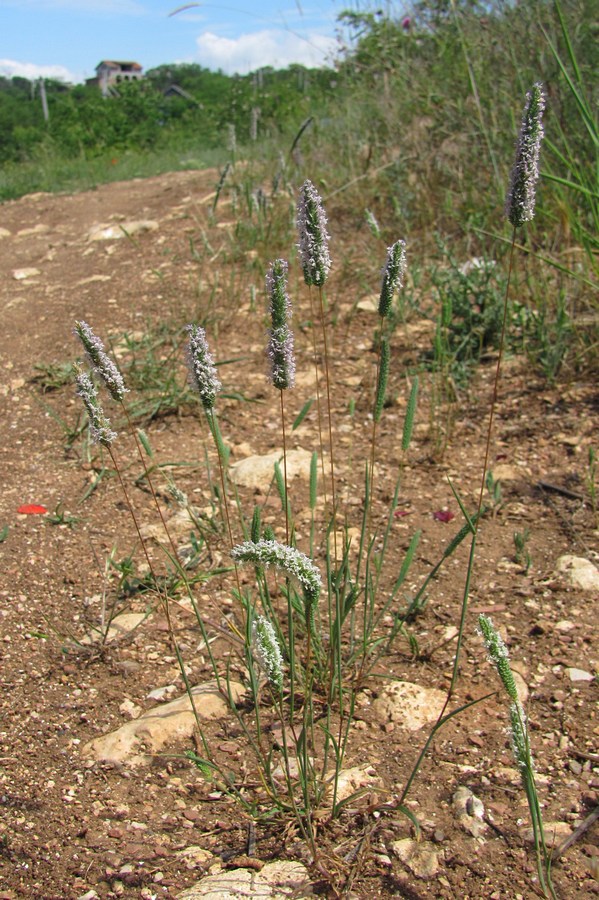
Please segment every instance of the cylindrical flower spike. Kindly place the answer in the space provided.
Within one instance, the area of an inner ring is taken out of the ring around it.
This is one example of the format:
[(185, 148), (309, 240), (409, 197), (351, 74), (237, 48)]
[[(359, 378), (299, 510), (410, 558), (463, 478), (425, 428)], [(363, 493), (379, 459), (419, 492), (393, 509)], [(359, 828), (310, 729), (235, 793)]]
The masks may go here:
[(490, 618), (484, 615), (480, 615), (478, 620), (479, 630), (487, 649), (490, 661), (495, 667), (508, 695), (513, 702), (519, 704), (520, 702), (510, 664), (508, 650), (503, 640), (496, 630)]
[(272, 327), (269, 331), (269, 339), (267, 351), (270, 362), (270, 379), (274, 387), (280, 390), (284, 390), (293, 387), (295, 382), (294, 338), (289, 325), (291, 317), (291, 306), (287, 291), (287, 281), (288, 263), (282, 259), (277, 259), (271, 265), (266, 277), (266, 285), (270, 300), (270, 310)]
[(515, 702), (510, 705), (510, 724), (509, 735), (514, 758), (521, 772), (524, 773), (534, 766), (526, 733), (527, 727), (525, 714), (519, 702)]
[(381, 340), (378, 378), (373, 416), (376, 423), (380, 421), (384, 405), (388, 380), (390, 364), (390, 348), (388, 339), (386, 337)]
[(264, 671), (272, 688), (279, 694), (282, 692), (283, 682), (283, 659), (273, 626), (269, 620), (259, 615), (252, 623), (252, 641), (255, 656), (260, 666)]
[(327, 230), (327, 218), (323, 208), (322, 201), (311, 181), (307, 180), (301, 187), (297, 210), (297, 223), (299, 238), (299, 248), (305, 283), (308, 285), (323, 286), (326, 280), (331, 266), (331, 261), (328, 248), (329, 236)]
[(109, 448), (118, 435), (111, 430), (109, 421), (106, 417), (99, 402), (96, 389), (89, 375), (81, 370), (79, 366), (74, 366), (74, 371), (76, 376), (77, 392), (82, 399), (89, 418), (90, 432), (93, 441)]
[(383, 318), (388, 316), (395, 293), (402, 289), (407, 265), (405, 252), (406, 244), (404, 240), (399, 240), (388, 248), (386, 263), (382, 271), (382, 280), (379, 304), (379, 315)]
[(274, 540), (262, 540), (255, 542), (248, 541), (234, 547), (231, 553), (232, 558), (240, 564), (247, 563), (259, 566), (273, 566), (284, 571), (289, 576), (294, 578), (299, 582), (307, 602), (312, 610), (319, 598), (322, 586), (322, 582), (320, 572), (313, 562), (304, 554), (295, 548), (281, 544)]
[(87, 356), (88, 360), (94, 371), (102, 380), (111, 396), (115, 401), (120, 402), (127, 391), (121, 374), (114, 362), (108, 357), (103, 343), (99, 337), (95, 335), (91, 327), (84, 321), (76, 321), (74, 331), (81, 341)]
[(202, 327), (191, 324), (187, 326), (189, 338), (187, 357), (190, 373), (190, 379), (192, 384), (198, 392), (204, 409), (208, 411), (215, 407), (216, 397), (222, 386), (217, 376), (216, 369), (208, 347), (205, 331)]
[(370, 209), (366, 209), (365, 214), (366, 222), (373, 236), (378, 239), (381, 237), (380, 227), (376, 218), (374, 214)]
[(506, 200), (505, 214), (515, 229), (534, 218), (536, 184), (539, 177), (539, 159), (541, 142), (544, 134), (542, 119), (545, 106), (545, 97), (541, 83), (536, 83), (528, 93), (517, 143), (515, 159), (512, 170), (510, 183)]
[(515, 761), (523, 774), (532, 768), (533, 763), (528, 743), (526, 715), (518, 695), (516, 685), (511, 668), (507, 647), (495, 628), (490, 618), (484, 615), (480, 615), (478, 620), (479, 630), (487, 649), (490, 661), (496, 668), (503, 685), (511, 701), (510, 708), (510, 723), (509, 734)]

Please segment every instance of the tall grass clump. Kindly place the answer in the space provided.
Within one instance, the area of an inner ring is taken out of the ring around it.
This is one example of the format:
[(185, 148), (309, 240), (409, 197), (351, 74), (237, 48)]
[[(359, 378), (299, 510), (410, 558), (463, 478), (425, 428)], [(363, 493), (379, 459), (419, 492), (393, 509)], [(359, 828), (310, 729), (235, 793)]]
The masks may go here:
[[(413, 594), (404, 593), (416, 559), (421, 532), (415, 531), (402, 555), (393, 547), (392, 528), (405, 472), (401, 464), (383, 517), (377, 516), (381, 491), (375, 478), (380, 424), (384, 419), (389, 381), (397, 369), (391, 314), (408, 272), (407, 242), (401, 237), (390, 243), (382, 266), (376, 331), (373, 335), (377, 375), (369, 401), (372, 432), (363, 460), (352, 462), (361, 484), (362, 504), (357, 508), (346, 503), (335, 464), (337, 393), (334, 359), (344, 348), (338, 345), (326, 289), (333, 266), (325, 203), (312, 181), (305, 180), (299, 190), (296, 210), (297, 260), (277, 257), (268, 265), (263, 295), (269, 323), (265, 349), (270, 386), (277, 396), (283, 467), (275, 463), (273, 477), (281, 504), (281, 523), (264, 524), (264, 505), (247, 509), (230, 477), (228, 445), (220, 424), (221, 383), (204, 328), (192, 323), (187, 328), (188, 367), (218, 463), (223, 536), (227, 539), (233, 616), (226, 616), (226, 627), (214, 627), (200, 603), (166, 528), (165, 560), (189, 598), (208, 652), (212, 673), (252, 759), (252, 783), (224, 762), (199, 713), (196, 718), (202, 748), (187, 754), (204, 777), (256, 819), (294, 820), (314, 860), (329, 874), (318, 838), (322, 819), (337, 819), (360, 798), (361, 788), (349, 795), (341, 791), (341, 776), (351, 749), (352, 725), (359, 694), (400, 641), (418, 646), (409, 623), (421, 610), (435, 576), (465, 541), (470, 543), (450, 684), (442, 711), (420, 751), (405, 783), (388, 804), (415, 819), (406, 802), (432, 743), (442, 726), (479, 700), (456, 705), (462, 648), (467, 636), (470, 589), (475, 573), (477, 539), (487, 510), (484, 503), (508, 318), (508, 300), (517, 232), (534, 218), (545, 101), (544, 88), (536, 82), (527, 95), (504, 212), (512, 228), (511, 252), (485, 442), (480, 451), (481, 478), (477, 504), (471, 511), (456, 493), (464, 521)], [(295, 319), (305, 323), (315, 372), (318, 438), (310, 466), (309, 535), (299, 535), (294, 520), (298, 503), (288, 479), (287, 394), (293, 389), (298, 363), (295, 353), (292, 307)], [(95, 377), (126, 414), (124, 382), (90, 327), (80, 321), (75, 327)], [(126, 491), (114, 448), (116, 436), (103, 412), (92, 377), (78, 369), (78, 389), (86, 408), (93, 437), (109, 455)], [(541, 884), (546, 895), (553, 896), (538, 801), (531, 806)], [(402, 461), (409, 452), (417, 413), (418, 379), (412, 379), (401, 434)], [(170, 635), (192, 699), (169, 597), (155, 574), (155, 591), (166, 609)], [(516, 711), (511, 725), (522, 753), (528, 746), (525, 715), (512, 696)], [(536, 797), (529, 750), (521, 765), (527, 797)], [(132, 503), (127, 500), (149, 568), (154, 571)], [(215, 630), (225, 647), (218, 654), (210, 649)], [(242, 701), (232, 675), (243, 672)], [(298, 285), (295, 298), (290, 298), (290, 282)], [(227, 428), (235, 429), (234, 418), (227, 416)]]

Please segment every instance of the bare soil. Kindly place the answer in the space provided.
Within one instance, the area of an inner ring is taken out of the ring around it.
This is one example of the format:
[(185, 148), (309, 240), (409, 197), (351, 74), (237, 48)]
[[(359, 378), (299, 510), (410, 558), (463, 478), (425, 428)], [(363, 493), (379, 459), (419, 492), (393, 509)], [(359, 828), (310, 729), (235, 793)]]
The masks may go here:
[[(157, 334), (162, 325), (204, 321), (225, 388), (219, 408), (223, 433), (235, 459), (281, 447), (278, 405), (264, 378), (263, 249), (242, 243), (230, 203), (220, 205), (216, 222), (208, 219), (217, 172), (186, 173), (118, 184), (71, 196), (32, 195), (3, 205), (0, 260), (3, 325), (0, 337), (1, 464), (2, 581), (0, 595), (0, 809), (0, 899), (72, 900), (94, 890), (99, 898), (174, 898), (209, 866), (179, 853), (197, 844), (229, 867), (248, 853), (248, 821), (235, 805), (203, 782), (178, 745), (140, 769), (95, 764), (81, 752), (87, 742), (127, 721), (129, 703), (148, 710), (150, 690), (173, 683), (181, 694), (183, 685), (160, 607), (127, 639), (91, 649), (80, 642), (100, 625), (102, 601), (115, 604), (115, 582), (106, 576), (107, 558), (143, 560), (118, 482), (108, 467), (91, 494), (89, 488), (103, 470), (98, 450), (82, 435), (68, 441), (80, 418), (80, 403), (62, 367), (80, 354), (72, 330), (75, 319), (84, 319), (119, 351), (124, 365), (132, 355), (118, 335)], [(596, 592), (577, 589), (556, 573), (556, 560), (565, 554), (597, 560), (597, 527), (586, 484), (588, 446), (597, 443), (597, 385), (581, 380), (548, 387), (521, 358), (509, 358), (500, 387), (491, 463), (513, 469), (502, 485), (502, 501), (481, 527), (456, 706), (496, 690), (497, 694), (454, 718), (439, 735), (412, 789), (409, 805), (439, 856), (440, 871), (430, 879), (417, 878), (392, 852), (392, 843), (413, 835), (409, 821), (393, 807), (427, 734), (375, 722), (368, 707), (386, 681), (374, 678), (363, 693), (348, 750), (347, 765), (370, 764), (385, 786), (334, 822), (320, 820), (321, 861), (312, 870), (315, 894), (333, 897), (350, 883), (354, 897), (506, 898), (538, 896), (527, 806), (506, 735), (507, 708), (474, 627), (477, 613), (488, 612), (506, 637), (514, 665), (529, 687), (528, 709), (544, 819), (561, 827), (547, 839), (556, 846), (597, 807), (599, 783), (597, 681), (571, 681), (570, 667), (596, 673), (599, 661)], [(395, 330), (389, 407), (380, 424), (374, 522), (384, 524), (401, 464), (400, 512), (391, 529), (390, 579), (396, 575), (413, 532), (424, 531), (408, 590), (414, 589), (462, 523), (448, 475), (471, 508), (475, 508), (495, 360), (483, 361), (470, 392), (462, 397), (443, 459), (433, 445), (440, 410), (431, 413), (425, 378), (412, 449), (405, 460), (399, 452), (406, 394), (405, 369), (431, 337), (415, 323)], [(370, 439), (376, 315), (355, 307), (365, 292), (348, 274), (353, 259), (341, 236), (332, 254), (347, 263), (330, 281), (333, 402), (341, 504), (350, 525), (360, 523), (363, 463)], [(410, 625), (419, 653), (403, 638), (376, 674), (443, 689), (449, 684), (468, 548), (462, 547), (432, 584), (425, 611)], [(172, 473), (199, 508), (210, 503), (204, 458), (205, 430), (195, 408), (183, 400), (145, 424), (158, 463), (179, 464)], [(581, 899), (599, 895), (597, 826), (584, 832), (553, 865), (558, 896)], [(254, 859), (307, 858), (291, 823), (256, 825)], [(193, 616), (182, 608), (176, 614), (176, 632), (195, 683), (210, 676)], [(144, 523), (157, 518), (126, 437), (115, 445), (133, 504)], [(252, 780), (251, 761), (233, 724), (223, 720), (209, 727), (215, 752)], [(467, 785), (484, 804), (487, 831), (479, 841), (458, 824), (451, 799), (459, 785)], [(310, 372), (309, 306), (294, 274), (291, 291), (298, 295), (298, 372)], [(92, 226), (155, 219), (159, 228), (115, 240), (90, 241)], [(213, 616), (235, 615), (227, 580), (214, 576), (196, 595), (209, 597)], [(281, 535), (280, 503), (273, 493), (242, 497), (250, 514), (253, 502), (264, 503), (266, 517)], [(310, 452), (318, 446), (314, 409), (289, 440)], [(185, 384), (182, 331), (172, 347), (158, 347), (164, 367), (175, 357), (178, 384)], [(307, 376), (287, 398), (291, 422), (314, 389)], [(226, 559), (227, 542), (216, 533), (201, 564), (213, 569)], [(529, 529), (530, 569), (515, 560), (514, 532)], [(300, 546), (305, 538), (305, 488), (294, 486)], [(144, 611), (150, 598), (140, 593), (118, 601), (123, 611)], [(49, 515), (19, 514), (22, 504), (41, 504)], [(432, 516), (445, 508), (456, 514), (452, 524)], [(160, 493), (166, 516), (174, 512), (166, 492)], [(165, 555), (153, 545), (155, 564), (164, 568)], [(329, 210), (331, 232), (336, 233), (335, 210)]]

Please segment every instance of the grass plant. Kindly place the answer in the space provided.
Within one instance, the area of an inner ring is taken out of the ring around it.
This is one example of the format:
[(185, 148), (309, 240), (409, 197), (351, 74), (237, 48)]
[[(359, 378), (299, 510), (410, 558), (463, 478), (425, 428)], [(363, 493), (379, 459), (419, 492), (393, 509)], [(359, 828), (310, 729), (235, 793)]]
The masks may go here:
[(509, 713), (510, 724), (509, 733), (513, 754), (520, 773), (530, 812), (536, 856), (539, 883), (544, 897), (557, 898), (551, 875), (552, 857), (551, 849), (546, 845), (541, 806), (535, 780), (535, 768), (532, 754), (527, 717), (520, 700), (510, 664), (509, 655), (505, 644), (488, 616), (479, 615), (479, 629), (487, 649), (490, 661), (495, 667), (510, 702)]
[[(223, 765), (196, 713), (201, 749), (188, 754), (204, 777), (256, 819), (294, 820), (320, 869), (331, 875), (319, 848), (318, 834), (323, 808), (333, 820), (359, 798), (360, 790), (348, 797), (339, 794), (340, 777), (351, 745), (351, 726), (358, 696), (378, 664), (403, 639), (416, 654), (420, 651), (409, 624), (423, 609), (435, 576), (467, 538), (471, 538), (451, 678), (443, 709), (419, 752), (409, 777), (390, 805), (416, 821), (406, 804), (431, 745), (445, 724), (480, 700), (455, 704), (463, 643), (467, 633), (470, 589), (475, 570), (477, 537), (489, 507), (485, 501), (500, 376), (509, 319), (509, 291), (517, 230), (533, 218), (544, 101), (542, 87), (536, 83), (528, 95), (505, 212), (513, 228), (509, 266), (500, 314), (493, 294), (492, 331), (498, 348), (477, 504), (471, 512), (455, 490), (464, 522), (412, 597), (403, 593), (417, 554), (420, 532), (413, 534), (395, 577), (386, 571), (403, 472), (401, 467), (384, 517), (374, 517), (378, 496), (375, 474), (377, 427), (384, 414), (387, 385), (393, 362), (393, 334), (387, 322), (395, 294), (405, 277), (405, 243), (399, 240), (390, 247), (383, 271), (379, 308), (376, 391), (371, 406), (372, 438), (364, 464), (363, 505), (357, 519), (338, 488), (334, 460), (334, 389), (330, 356), (332, 325), (324, 290), (331, 265), (324, 203), (310, 181), (303, 184), (298, 205), (299, 263), (309, 294), (310, 322), (317, 387), (319, 441), (311, 459), (309, 501), (310, 535), (297, 539), (287, 467), (286, 391), (293, 386), (295, 367), (288, 290), (289, 263), (280, 258), (271, 263), (265, 284), (271, 323), (267, 350), (272, 388), (279, 393), (283, 462), (272, 471), (282, 505), (284, 526), (263, 526), (261, 506), (246, 511), (228, 477), (228, 450), (217, 415), (221, 386), (203, 327), (188, 325), (188, 361), (193, 385), (202, 405), (217, 461), (220, 482), (210, 490), (222, 500), (221, 515), (232, 561), (234, 614), (223, 627), (198, 604), (190, 576), (171, 537), (154, 488), (151, 492), (165, 531), (164, 559), (176, 585), (165, 586), (151, 559), (113, 447), (116, 437), (102, 408), (94, 381), (80, 368), (77, 372), (78, 391), (86, 407), (92, 437), (108, 455), (120, 482), (152, 577), (153, 587), (165, 611), (170, 635), (192, 704), (193, 698), (171, 611), (171, 594), (181, 589), (189, 597), (216, 682), (253, 757), (257, 788), (246, 787), (242, 776)], [(524, 714), (518, 706), (511, 725), (522, 754), (521, 769), (533, 820), (540, 883), (547, 897), (553, 895)], [(75, 326), (93, 370), (113, 402), (126, 408), (124, 380), (89, 327), (81, 322)], [(477, 331), (470, 319), (456, 322), (451, 302), (444, 311), (442, 326), (446, 331), (459, 328), (474, 357), (478, 360), (488, 332), (483, 301), (478, 312), (484, 321)], [(402, 459), (409, 451), (417, 411), (418, 379), (412, 380), (401, 438)], [(155, 465), (145, 437), (136, 435), (130, 417), (129, 423), (148, 484), (152, 480), (146, 457)], [(241, 702), (233, 681), (233, 670), (243, 669), (245, 699)], [(210, 648), (215, 633), (227, 641), (227, 653), (215, 655)], [(249, 586), (240, 576), (241, 566), (254, 572)], [(308, 402), (294, 421), (297, 428), (310, 408)], [(345, 535), (356, 525), (359, 536), (354, 543)]]

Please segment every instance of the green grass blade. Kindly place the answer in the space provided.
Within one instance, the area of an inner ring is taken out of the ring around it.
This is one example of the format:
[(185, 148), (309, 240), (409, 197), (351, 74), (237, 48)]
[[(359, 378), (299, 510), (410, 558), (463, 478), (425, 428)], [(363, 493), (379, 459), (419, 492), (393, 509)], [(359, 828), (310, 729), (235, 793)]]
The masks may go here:
[(405, 453), (409, 448), (411, 441), (417, 403), (419, 380), (416, 375), (413, 382), (407, 407), (402, 436), (402, 449)]

